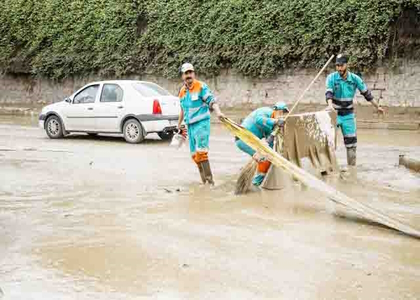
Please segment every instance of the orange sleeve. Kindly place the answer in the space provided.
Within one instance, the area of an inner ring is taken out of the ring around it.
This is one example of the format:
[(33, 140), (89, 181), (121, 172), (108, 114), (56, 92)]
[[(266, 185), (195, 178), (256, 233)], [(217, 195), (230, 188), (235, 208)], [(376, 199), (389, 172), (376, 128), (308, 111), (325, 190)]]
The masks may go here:
[(180, 98), (180, 99), (184, 97), (186, 93), (185, 86), (183, 86), (179, 91), (178, 97)]

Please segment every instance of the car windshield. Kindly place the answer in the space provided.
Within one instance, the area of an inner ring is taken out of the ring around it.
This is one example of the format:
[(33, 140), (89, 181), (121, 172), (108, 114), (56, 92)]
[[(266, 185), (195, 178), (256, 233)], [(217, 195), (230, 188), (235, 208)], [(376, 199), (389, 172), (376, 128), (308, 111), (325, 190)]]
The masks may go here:
[(142, 96), (146, 97), (165, 96), (170, 96), (170, 93), (156, 84), (144, 82), (137, 82), (132, 84), (136, 91), (138, 91)]

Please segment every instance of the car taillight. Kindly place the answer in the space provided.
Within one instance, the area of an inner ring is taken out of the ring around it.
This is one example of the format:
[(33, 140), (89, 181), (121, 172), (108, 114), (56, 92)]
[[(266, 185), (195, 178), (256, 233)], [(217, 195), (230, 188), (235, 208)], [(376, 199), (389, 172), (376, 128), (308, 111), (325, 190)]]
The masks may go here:
[(162, 111), (161, 106), (159, 100), (154, 100), (153, 105), (153, 114), (162, 114)]

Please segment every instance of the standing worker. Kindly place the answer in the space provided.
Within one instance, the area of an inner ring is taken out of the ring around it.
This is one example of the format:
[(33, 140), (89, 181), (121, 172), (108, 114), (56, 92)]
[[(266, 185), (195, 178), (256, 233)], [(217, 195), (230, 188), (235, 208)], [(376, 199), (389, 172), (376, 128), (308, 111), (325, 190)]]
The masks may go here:
[(347, 69), (347, 57), (341, 54), (339, 54), (336, 59), (336, 72), (332, 73), (327, 77), (326, 84), (326, 99), (328, 104), (328, 108), (334, 111), (337, 111), (337, 126), (340, 127), (344, 138), (344, 142), (347, 152), (347, 162), (349, 166), (356, 166), (356, 150), (357, 144), (356, 123), (353, 105), (353, 101), (355, 94), (357, 88), (365, 99), (373, 105), (377, 110), (379, 114), (384, 112), (367, 87), (361, 78)]
[[(263, 107), (255, 110), (245, 118), (241, 125), (260, 139), (265, 138), (271, 148), (273, 148), (274, 140), (274, 136), (272, 135), (275, 125), (283, 126), (284, 122), (283, 118), (289, 111), (285, 103), (283, 102), (278, 102), (272, 107)], [(263, 182), (268, 171), (271, 165), (271, 163), (258, 155), (258, 153), (237, 137), (236, 139), (236, 144), (239, 149), (248, 154), (255, 160), (258, 162), (258, 167), (256, 176), (253, 179), (252, 184), (259, 187)]]
[(206, 84), (195, 79), (195, 73), (193, 65), (189, 63), (184, 63), (181, 67), (181, 75), (184, 84), (180, 90), (179, 95), (181, 107), (178, 123), (178, 130), (182, 132), (182, 121), (186, 124), (188, 132), (190, 150), (193, 161), (197, 164), (202, 182), (214, 185), (213, 177), (208, 158), (210, 130), (210, 112), (214, 111), (218, 118), (224, 117), (212, 93)]

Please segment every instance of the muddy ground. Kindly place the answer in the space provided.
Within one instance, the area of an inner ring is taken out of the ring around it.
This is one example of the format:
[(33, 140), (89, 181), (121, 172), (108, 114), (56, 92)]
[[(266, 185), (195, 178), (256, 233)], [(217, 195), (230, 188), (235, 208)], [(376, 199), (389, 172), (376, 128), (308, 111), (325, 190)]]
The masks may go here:
[[(198, 173), (186, 149), (177, 151), (153, 136), (142, 145), (128, 145), (120, 137), (102, 137), (74, 136), (61, 140), (50, 140), (36, 125), (36, 118), (21, 118), (0, 116), (0, 286), (4, 294), (3, 299), (311, 299), (420, 299), (420, 241), (369, 223), (354, 219), (333, 216), (332, 207), (322, 195), (296, 185), (285, 191), (266, 191), (243, 196), (233, 196), (235, 180), (241, 166), (247, 162), (247, 157), (234, 148), (232, 136), (218, 124), (213, 127), (211, 142), (211, 161), (217, 185), (212, 189), (198, 186)], [(403, 153), (420, 158), (420, 131), (359, 130), (359, 156), (357, 178), (336, 181), (336, 187), (350, 196), (373, 206), (420, 229), (420, 176), (398, 165), (398, 154)], [(338, 157), (341, 165), (345, 164), (345, 150), (340, 142)]]

